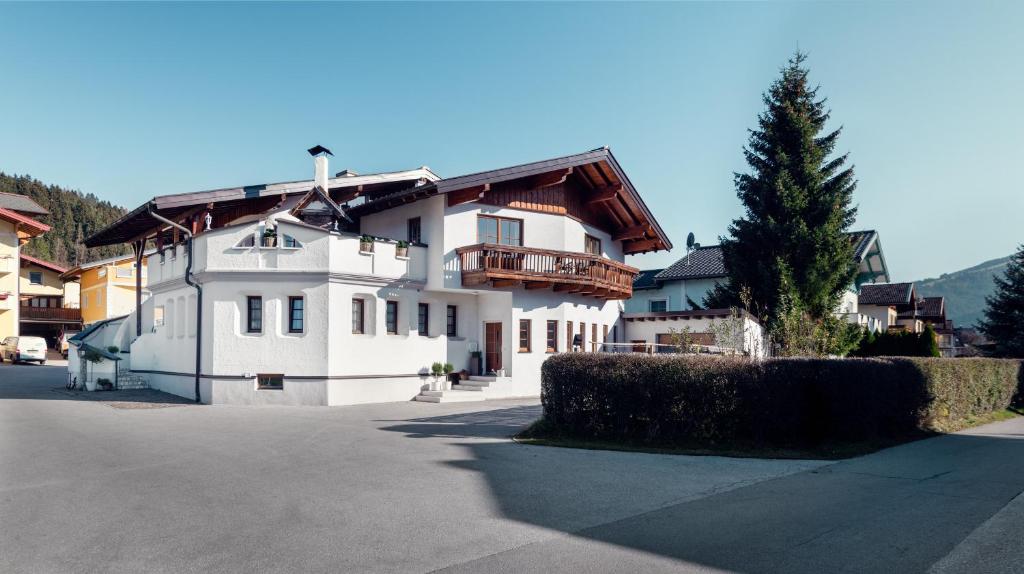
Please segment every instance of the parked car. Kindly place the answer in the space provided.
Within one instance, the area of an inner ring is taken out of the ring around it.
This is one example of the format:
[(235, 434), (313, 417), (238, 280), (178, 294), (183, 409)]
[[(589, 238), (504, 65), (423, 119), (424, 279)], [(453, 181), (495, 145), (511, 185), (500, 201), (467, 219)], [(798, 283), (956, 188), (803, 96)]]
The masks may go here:
[(68, 330), (61, 333), (58, 344), (61, 355), (66, 359), (68, 358), (69, 348), (69, 344), (68, 340), (79, 332), (79, 331)]
[(0, 360), (7, 360), (13, 363), (22, 362), (37, 362), (41, 365), (45, 364), (46, 360), (47, 346), (45, 339), (40, 337), (22, 336), (6, 337), (0, 345)]

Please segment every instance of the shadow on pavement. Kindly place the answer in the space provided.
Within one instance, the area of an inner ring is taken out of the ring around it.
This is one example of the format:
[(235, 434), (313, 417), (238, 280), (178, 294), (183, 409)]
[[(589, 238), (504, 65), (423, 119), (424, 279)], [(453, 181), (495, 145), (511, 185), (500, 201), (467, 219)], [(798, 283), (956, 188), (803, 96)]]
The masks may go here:
[(194, 401), (174, 395), (151, 389), (143, 389), (100, 391), (68, 390), (65, 386), (67, 379), (67, 370), (64, 366), (12, 365), (7, 363), (0, 367), (0, 399), (89, 401), (102, 403), (121, 408), (154, 408), (179, 405), (195, 405)]
[[(650, 479), (632, 468), (629, 456), (675, 456), (567, 450), (505, 442), (470, 441), (462, 444), (472, 456), (448, 464), (480, 474), (486, 481), (498, 509), (508, 518), (573, 535), (535, 543), (453, 567), (451, 571), (515, 571), (557, 564), (577, 570), (603, 571), (615, 564), (617, 547), (695, 565), (741, 572), (824, 572), (841, 570), (859, 572), (923, 572), (947, 554), (969, 534), (1024, 490), (1024, 440), (1018, 439), (1024, 418), (969, 434), (947, 435), (907, 444), (811, 470), (764, 481), (633, 516), (582, 527), (573, 517), (601, 510), (602, 497), (628, 496), (629, 486)], [(508, 437), (541, 413), (538, 406), (418, 419), (385, 429), (417, 437)], [(588, 460), (605, 460), (612, 477), (604, 492), (590, 474), (579, 477), (571, 466), (554, 478), (544, 456), (531, 463), (531, 449), (545, 449), (578, 460), (583, 471)], [(755, 464), (762, 461), (737, 459), (737, 464)], [(684, 472), (676, 480), (692, 480)]]

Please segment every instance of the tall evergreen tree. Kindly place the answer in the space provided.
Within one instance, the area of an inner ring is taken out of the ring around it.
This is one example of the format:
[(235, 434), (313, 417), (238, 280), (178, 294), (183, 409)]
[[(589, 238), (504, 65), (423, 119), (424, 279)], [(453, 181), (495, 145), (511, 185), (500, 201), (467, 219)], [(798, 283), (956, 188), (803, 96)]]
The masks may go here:
[(769, 321), (769, 326), (778, 322), (781, 314), (796, 311), (818, 320), (834, 312), (844, 289), (852, 283), (856, 272), (850, 239), (844, 234), (854, 221), (856, 210), (851, 204), (856, 184), (852, 167), (844, 167), (848, 155), (832, 157), (841, 129), (824, 132), (830, 113), (825, 107), (825, 100), (817, 97), (818, 87), (810, 88), (804, 54), (798, 52), (781, 71), (781, 76), (762, 97), (767, 110), (758, 116), (758, 129), (751, 130), (744, 154), (751, 172), (733, 175), (737, 194), (745, 208), (745, 216), (735, 220), (729, 228), (730, 237), (721, 240), (729, 281), (707, 301), (717, 307), (725, 303), (736, 304), (744, 292), (747, 305)]
[(984, 318), (979, 325), (979, 329), (994, 342), (995, 355), (1024, 358), (1024, 245), (1021, 245), (1017, 253), (1012, 256), (1003, 277), (995, 277), (996, 289), (993, 295), (986, 297), (987, 306)]

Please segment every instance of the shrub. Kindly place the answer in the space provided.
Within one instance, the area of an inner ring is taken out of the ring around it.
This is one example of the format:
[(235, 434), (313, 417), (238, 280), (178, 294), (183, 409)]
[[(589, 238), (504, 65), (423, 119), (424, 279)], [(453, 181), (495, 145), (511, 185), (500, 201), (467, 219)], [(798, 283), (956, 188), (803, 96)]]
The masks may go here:
[(965, 419), (1008, 408), (1017, 393), (1021, 371), (1019, 362), (993, 359), (926, 359), (894, 358), (872, 359), (773, 359), (757, 362), (737, 357), (691, 356), (658, 356), (590, 353), (557, 355), (547, 360), (542, 367), (542, 400), (546, 422), (558, 431), (578, 437), (619, 440), (657, 445), (749, 442), (780, 447), (812, 447), (827, 443), (898, 439), (923, 432), (951, 430), (963, 424)]

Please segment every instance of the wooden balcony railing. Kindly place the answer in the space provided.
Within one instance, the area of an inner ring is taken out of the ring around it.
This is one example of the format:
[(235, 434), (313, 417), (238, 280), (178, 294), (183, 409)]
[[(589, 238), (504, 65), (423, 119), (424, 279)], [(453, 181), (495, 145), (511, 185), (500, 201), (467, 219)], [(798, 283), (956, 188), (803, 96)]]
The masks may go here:
[(77, 308), (45, 307), (40, 307), (22, 306), (20, 309), (20, 320), (44, 321), (61, 322), (82, 322), (81, 310)]
[(602, 257), (588, 254), (492, 244), (477, 244), (456, 249), (460, 259), (463, 286), (489, 284), (494, 287), (523, 287), (527, 289), (540, 289), (550, 287), (555, 291), (582, 294), (604, 299), (626, 299), (631, 296), (633, 280), (638, 272), (636, 268)]

